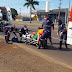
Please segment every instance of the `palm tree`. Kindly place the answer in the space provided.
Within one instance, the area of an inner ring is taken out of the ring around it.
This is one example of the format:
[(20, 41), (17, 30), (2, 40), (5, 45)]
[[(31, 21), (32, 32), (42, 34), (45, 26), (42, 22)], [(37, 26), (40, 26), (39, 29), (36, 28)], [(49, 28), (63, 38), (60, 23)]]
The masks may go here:
[(26, 3), (23, 5), (28, 7), (27, 8), (30, 6), (30, 24), (31, 22), (31, 15), (32, 7), (35, 11), (35, 9), (34, 5), (39, 5), (39, 2), (37, 1), (30, 0), (26, 0)]

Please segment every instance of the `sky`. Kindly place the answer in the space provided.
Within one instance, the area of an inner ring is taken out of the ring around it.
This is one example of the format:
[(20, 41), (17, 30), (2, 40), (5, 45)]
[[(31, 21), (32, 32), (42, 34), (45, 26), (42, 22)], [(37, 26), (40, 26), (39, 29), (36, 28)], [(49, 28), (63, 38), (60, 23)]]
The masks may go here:
[[(17, 13), (20, 13), (20, 9), (21, 9), (21, 13), (24, 14), (29, 14), (29, 8), (27, 9), (28, 8), (23, 6), (26, 1), (24, 0), (0, 0), (0, 6), (2, 7), (3, 6), (7, 7), (14, 8), (19, 12)], [(51, 10), (54, 9), (58, 9), (59, 5), (59, 0), (48, 0), (50, 1), (50, 5), (49, 9)], [(35, 6), (36, 9), (41, 9), (45, 10), (46, 6), (46, 0), (36, 0), (39, 1), (39, 6)], [(69, 8), (69, 0), (62, 0), (62, 3), (61, 8)], [(72, 5), (72, 0), (70, 0), (70, 5)]]

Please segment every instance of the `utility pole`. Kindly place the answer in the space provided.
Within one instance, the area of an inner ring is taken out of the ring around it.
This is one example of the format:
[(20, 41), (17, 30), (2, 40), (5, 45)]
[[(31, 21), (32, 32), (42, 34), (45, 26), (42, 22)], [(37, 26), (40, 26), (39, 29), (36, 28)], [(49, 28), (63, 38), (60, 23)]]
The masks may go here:
[(20, 9), (20, 16), (21, 14), (21, 7)]
[(30, 6), (30, 24), (31, 22), (31, 18), (32, 8), (30, 4)]
[(67, 20), (68, 18), (67, 22), (69, 22), (70, 16), (70, 4), (71, 0), (69, 0), (69, 4), (68, 13), (68, 17)]
[(19, 20), (21, 20), (21, 7), (20, 10), (19, 16), (20, 16)]
[(69, 13), (68, 18), (70, 18), (70, 0), (69, 1), (69, 8), (68, 15)]
[(61, 1), (63, 0), (58, 0), (60, 1), (59, 6), (59, 12), (58, 19), (60, 19), (60, 15), (61, 5), (62, 4)]
[(69, 1), (69, 12), (70, 10), (70, 0)]

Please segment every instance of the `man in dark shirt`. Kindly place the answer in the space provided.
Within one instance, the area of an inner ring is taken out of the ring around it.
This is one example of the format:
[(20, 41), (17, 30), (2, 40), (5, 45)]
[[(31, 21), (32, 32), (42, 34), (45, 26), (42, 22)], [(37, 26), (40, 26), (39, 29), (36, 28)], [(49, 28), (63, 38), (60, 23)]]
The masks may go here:
[(58, 27), (58, 31), (57, 35), (61, 36), (60, 37), (60, 45), (59, 49), (63, 48), (62, 47), (62, 42), (64, 39), (65, 45), (65, 47), (68, 48), (67, 45), (66, 40), (67, 42), (67, 32), (66, 28), (64, 24), (62, 24), (61, 20), (59, 20), (57, 21)]
[(25, 27), (20, 28), (19, 33), (20, 37), (20, 41), (22, 41), (22, 35), (25, 34), (23, 35), (28, 34), (28, 29), (26, 25), (23, 26)]
[(51, 35), (51, 27), (54, 26), (52, 21), (50, 17), (49, 19), (47, 15), (44, 15), (43, 24), (42, 25), (43, 29), (49, 32), (48, 35), (49, 33), (49, 37), (48, 37), (50, 41), (50, 44), (52, 44)]
[(8, 43), (10, 35), (10, 33), (9, 29), (10, 31), (9, 27), (4, 27), (4, 29), (5, 39), (6, 43)]

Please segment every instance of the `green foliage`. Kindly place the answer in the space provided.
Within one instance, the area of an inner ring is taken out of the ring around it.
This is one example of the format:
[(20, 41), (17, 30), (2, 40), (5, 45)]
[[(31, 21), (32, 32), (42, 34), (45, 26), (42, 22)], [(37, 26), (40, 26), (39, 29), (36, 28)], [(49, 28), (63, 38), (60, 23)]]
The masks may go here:
[(11, 9), (12, 17), (15, 21), (15, 18), (18, 14), (16, 9), (12, 8)]
[(39, 5), (39, 2), (37, 1), (30, 0), (26, 0), (26, 3), (23, 5), (28, 7), (27, 8), (30, 6), (35, 10), (34, 4), (35, 5)]
[(39, 5), (39, 2), (38, 1), (30, 0), (26, 0), (26, 3), (23, 5), (28, 7), (26, 8), (30, 7), (30, 24), (31, 22), (31, 9), (32, 7), (35, 11), (35, 6), (33, 5)]

